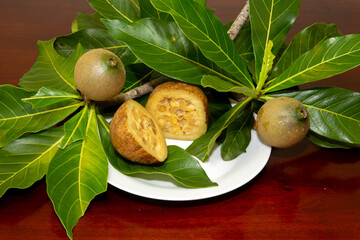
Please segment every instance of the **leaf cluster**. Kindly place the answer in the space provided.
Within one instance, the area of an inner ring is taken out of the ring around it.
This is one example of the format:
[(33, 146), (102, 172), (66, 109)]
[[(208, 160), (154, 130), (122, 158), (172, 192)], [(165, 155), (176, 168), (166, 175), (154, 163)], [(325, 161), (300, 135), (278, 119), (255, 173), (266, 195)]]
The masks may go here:
[[(319, 146), (330, 148), (351, 148), (360, 146), (360, 93), (344, 89), (329, 87), (295, 90), (296, 86), (330, 77), (360, 65), (360, 34), (342, 35), (334, 24), (316, 23), (296, 34), (289, 44), (285, 43), (286, 36), (297, 16), (301, 0), (250, 0), (250, 21), (246, 22), (233, 42), (226, 33), (228, 24), (224, 25), (206, 5), (206, 0), (119, 0), (115, 1), (87, 0), (96, 13), (90, 14), (80, 12), (73, 22), (71, 34), (57, 37), (51, 40), (38, 42), (39, 56), (33, 66), (19, 81), (20, 88), (3, 84), (0, 89), (0, 196), (10, 188), (27, 188), (46, 175), (47, 190), (55, 210), (71, 239), (72, 230), (94, 197), (107, 189), (108, 162), (121, 172), (130, 175), (135, 173), (164, 174), (173, 178), (186, 187), (206, 187), (217, 186), (208, 177), (194, 156), (203, 161), (208, 159), (216, 142), (222, 141), (221, 153), (223, 160), (231, 160), (243, 153), (251, 140), (254, 106), (276, 97), (285, 96), (296, 98), (307, 107), (311, 120), (309, 139)], [(119, 56), (125, 65), (127, 77), (123, 92), (127, 92), (159, 76), (201, 86), (209, 99), (211, 124), (206, 134), (196, 140), (185, 150), (175, 146), (168, 146), (169, 155), (165, 163), (153, 166), (142, 166), (128, 162), (115, 151), (110, 141), (108, 119), (114, 109), (106, 109), (99, 105), (86, 102), (78, 91), (74, 79), (74, 70), (76, 62), (83, 53), (96, 48), (102, 48), (112, 51)], [(236, 103), (230, 104), (229, 97)]]

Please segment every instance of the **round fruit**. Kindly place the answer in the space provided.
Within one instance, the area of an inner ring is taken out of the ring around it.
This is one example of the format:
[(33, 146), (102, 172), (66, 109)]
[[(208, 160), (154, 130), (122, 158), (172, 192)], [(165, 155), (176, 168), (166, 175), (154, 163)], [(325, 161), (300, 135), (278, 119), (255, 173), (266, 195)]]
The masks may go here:
[(97, 101), (103, 101), (111, 99), (121, 91), (125, 83), (126, 75), (124, 66), (121, 60), (113, 53), (104, 49), (93, 49), (82, 55), (78, 60), (75, 67), (74, 78), (77, 86), (80, 91), (86, 98)]
[(111, 140), (113, 145), (120, 155), (131, 161), (143, 164), (150, 164), (162, 162), (167, 158), (167, 146), (163, 135), (160, 128), (155, 119), (142, 105), (133, 100), (128, 100), (120, 106), (120, 107), (116, 112), (110, 124), (110, 132)]
[(273, 147), (284, 148), (292, 146), (300, 142), (306, 135), (310, 126), (310, 118), (305, 106), (302, 103), (295, 99), (287, 97), (278, 97), (270, 100), (263, 105), (258, 112), (255, 127), (260, 137), (264, 142)]

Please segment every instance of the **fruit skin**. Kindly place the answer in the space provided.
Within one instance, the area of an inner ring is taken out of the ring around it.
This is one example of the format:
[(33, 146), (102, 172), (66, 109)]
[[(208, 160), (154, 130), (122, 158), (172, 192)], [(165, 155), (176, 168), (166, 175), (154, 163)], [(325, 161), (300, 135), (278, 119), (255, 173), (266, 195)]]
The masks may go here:
[(274, 98), (265, 103), (259, 110), (255, 124), (255, 127), (261, 139), (266, 143), (271, 146), (279, 148), (285, 148), (290, 147), (300, 142), (306, 135), (310, 127), (310, 118), (305, 106), (296, 99), (287, 97), (277, 97), (279, 98)]
[[(110, 133), (111, 141), (114, 147), (118, 152), (122, 156), (131, 161), (136, 162), (142, 164), (150, 164), (162, 162), (167, 158), (167, 147), (165, 139), (161, 133), (161, 130), (156, 121), (146, 110), (142, 105), (133, 100), (128, 100), (119, 107), (114, 116), (110, 124)], [(155, 155), (148, 152), (144, 147), (134, 136), (129, 129), (130, 128), (128, 118), (128, 111), (135, 107), (139, 109), (147, 113), (154, 122), (158, 132), (160, 133), (162, 138), (158, 139), (160, 140), (161, 150), (159, 155)]]
[(124, 66), (121, 60), (113, 53), (104, 49), (92, 49), (81, 56), (78, 60), (75, 66), (74, 77), (77, 87), (79, 90), (86, 98), (97, 101), (103, 101), (111, 99), (121, 91), (124, 85), (126, 77), (126, 74)]
[(163, 131), (164, 136), (169, 139), (184, 140), (194, 140), (206, 133), (208, 125), (209, 110), (208, 105), (208, 101), (206, 96), (202, 90), (198, 87), (194, 85), (186, 83), (175, 81), (171, 81), (162, 84), (156, 87), (150, 95), (146, 104), (146, 109), (156, 118), (161, 115), (158, 111), (156, 106), (160, 102), (162, 98), (167, 97), (176, 99), (177, 98), (183, 98), (187, 100), (191, 100), (193, 104), (197, 107), (197, 111), (199, 115), (200, 125), (197, 129), (196, 133), (189, 135), (182, 135), (178, 133), (167, 132)]

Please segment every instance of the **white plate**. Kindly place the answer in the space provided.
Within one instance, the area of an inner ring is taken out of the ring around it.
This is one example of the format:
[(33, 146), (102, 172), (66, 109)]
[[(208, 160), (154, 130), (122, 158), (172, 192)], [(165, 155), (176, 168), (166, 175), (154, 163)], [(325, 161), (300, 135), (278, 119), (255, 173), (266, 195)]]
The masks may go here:
[[(218, 183), (218, 186), (205, 188), (188, 188), (184, 187), (168, 176), (157, 174), (145, 175), (147, 174), (139, 174), (128, 176), (121, 173), (115, 169), (109, 163), (109, 168), (108, 183), (124, 191), (143, 197), (160, 200), (179, 201), (183, 201), (204, 199), (224, 194), (242, 186), (252, 179), (263, 169), (267, 162), (271, 152), (271, 148), (260, 141), (256, 132), (252, 129), (252, 139), (245, 153), (235, 159), (228, 161), (222, 160), (220, 153), (220, 146), (216, 146), (209, 159), (204, 163), (199, 161), (201, 165), (211, 180)], [(166, 140), (168, 145), (178, 145), (184, 149), (191, 144), (191, 141)]]

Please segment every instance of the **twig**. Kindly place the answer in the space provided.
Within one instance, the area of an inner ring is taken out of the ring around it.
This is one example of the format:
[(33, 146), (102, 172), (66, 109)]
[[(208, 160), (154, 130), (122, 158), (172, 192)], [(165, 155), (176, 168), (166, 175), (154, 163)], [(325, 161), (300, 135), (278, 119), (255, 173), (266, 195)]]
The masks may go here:
[(232, 40), (234, 40), (238, 34), (241, 28), (249, 17), (249, 4), (248, 0), (247, 0), (245, 5), (231, 26), (227, 33), (229, 33), (228, 34)]
[(159, 77), (142, 85), (131, 90), (127, 92), (119, 94), (110, 100), (102, 102), (97, 102), (99, 103), (103, 106), (111, 106), (118, 105), (130, 99), (134, 99), (142, 96), (153, 91), (154, 88), (160, 84), (166, 81), (168, 81), (168, 79), (164, 77)]

